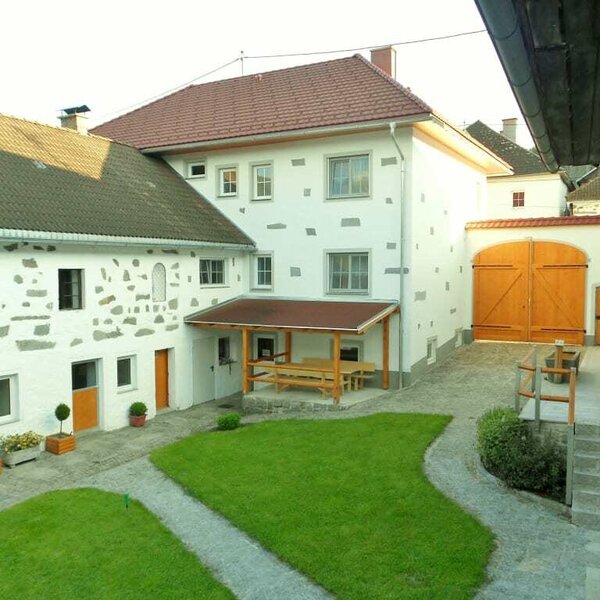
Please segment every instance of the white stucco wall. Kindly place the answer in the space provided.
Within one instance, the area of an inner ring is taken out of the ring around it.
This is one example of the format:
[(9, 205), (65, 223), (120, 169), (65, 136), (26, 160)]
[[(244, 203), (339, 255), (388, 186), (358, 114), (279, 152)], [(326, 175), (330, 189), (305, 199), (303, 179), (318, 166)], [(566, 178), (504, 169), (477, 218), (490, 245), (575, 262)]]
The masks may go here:
[(485, 174), (472, 164), (451, 153), (446, 152), (430, 139), (418, 135), (414, 140), (412, 155), (412, 170), (408, 211), (410, 226), (407, 230), (406, 248), (410, 269), (403, 304), (407, 353), (404, 363), (404, 371), (409, 370), (412, 365), (426, 358), (427, 340), (436, 336), (438, 348), (446, 344), (452, 344), (458, 329), (467, 327), (468, 320), (465, 291), (470, 274), (464, 227), (467, 221), (477, 218), (479, 205), (485, 200)]
[[(567, 188), (558, 174), (536, 174), (538, 175), (490, 177), (488, 181), (488, 192), (483, 219), (499, 219), (559, 216), (565, 213)], [(512, 204), (513, 192), (525, 192), (525, 206), (513, 208)]]
[[(593, 336), (595, 328), (595, 288), (600, 286), (600, 244), (597, 239), (600, 234), (600, 226), (560, 226), (558, 227), (540, 227), (504, 229), (469, 230), (467, 236), (468, 251), (471, 263), (474, 256), (483, 249), (500, 243), (532, 240), (541, 241), (553, 241), (572, 245), (584, 252), (588, 258), (588, 265), (586, 281), (585, 314), (585, 320), (586, 336)], [(473, 277), (470, 266), (467, 281), (468, 286), (465, 290), (465, 295), (468, 300), (469, 313), (468, 322), (472, 323), (472, 309)]]
[[(58, 425), (53, 414), (55, 406), (63, 401), (71, 406), (71, 363), (87, 360), (99, 360), (99, 426), (103, 429), (114, 429), (127, 424), (127, 409), (133, 401), (142, 400), (148, 405), (150, 419), (155, 413), (154, 351), (169, 348), (170, 372), (170, 407), (178, 409), (190, 406), (193, 400), (193, 375), (192, 344), (198, 338), (215, 338), (213, 358), (217, 366), (217, 332), (196, 329), (183, 323), (184, 316), (242, 293), (245, 279), (246, 258), (243, 254), (217, 250), (104, 247), (77, 245), (50, 247), (46, 244), (17, 245), (4, 241), (0, 245), (0, 357), (0, 377), (14, 376), (17, 384), (15, 419), (9, 422), (0, 422), (0, 435), (31, 429), (44, 433), (55, 431)], [(58, 310), (58, 268), (84, 269), (84, 308), (80, 310)], [(227, 285), (219, 287), (199, 287), (199, 257), (225, 258), (228, 272)], [(121, 392), (116, 388), (116, 358), (131, 355), (136, 357), (137, 384), (134, 390)], [(220, 397), (239, 391), (239, 364), (233, 364), (231, 376), (228, 367), (215, 367), (215, 390)], [(167, 298), (165, 302), (153, 302), (151, 295), (151, 272), (157, 261), (165, 265), (167, 276)], [(232, 355), (239, 356), (239, 336), (232, 335)], [(72, 420), (68, 419), (66, 430), (72, 429)]]

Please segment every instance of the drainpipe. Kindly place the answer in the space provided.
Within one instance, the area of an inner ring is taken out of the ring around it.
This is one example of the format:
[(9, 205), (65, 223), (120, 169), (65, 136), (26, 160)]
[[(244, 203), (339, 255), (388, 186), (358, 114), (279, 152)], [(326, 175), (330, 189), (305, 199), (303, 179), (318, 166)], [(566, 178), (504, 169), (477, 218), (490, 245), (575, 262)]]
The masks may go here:
[(397, 122), (389, 122), (389, 129), (390, 135), (397, 150), (400, 160), (400, 264), (399, 293), (400, 310), (399, 317), (399, 387), (402, 388), (403, 358), (403, 330), (404, 312), (405, 304), (403, 300), (403, 293), (404, 295), (406, 272), (405, 274), (406, 262), (405, 240), (406, 220), (405, 191), (405, 158), (395, 134)]

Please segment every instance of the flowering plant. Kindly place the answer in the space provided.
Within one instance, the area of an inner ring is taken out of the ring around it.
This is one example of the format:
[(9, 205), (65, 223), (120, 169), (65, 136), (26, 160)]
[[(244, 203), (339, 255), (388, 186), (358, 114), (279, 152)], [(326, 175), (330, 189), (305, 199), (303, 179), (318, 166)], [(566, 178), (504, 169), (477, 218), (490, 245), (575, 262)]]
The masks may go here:
[(14, 452), (25, 449), (39, 446), (44, 438), (45, 437), (32, 431), (29, 431), (21, 434), (14, 434), (0, 437), (0, 451), (7, 453)]

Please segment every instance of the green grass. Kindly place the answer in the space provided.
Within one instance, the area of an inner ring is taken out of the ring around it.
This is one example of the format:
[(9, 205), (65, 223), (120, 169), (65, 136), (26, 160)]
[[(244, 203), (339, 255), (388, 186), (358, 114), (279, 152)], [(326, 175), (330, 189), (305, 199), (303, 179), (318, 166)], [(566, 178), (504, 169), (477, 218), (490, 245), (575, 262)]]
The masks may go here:
[(125, 510), (123, 496), (91, 489), (76, 489), (49, 493), (35, 498), (0, 513), (0, 598), (27, 599), (154, 599), (229, 599), (234, 598), (161, 523), (138, 502), (130, 501), (129, 508)]
[(469, 598), (485, 576), (485, 568), (494, 543), (491, 532), (434, 488), (422, 473), (423, 452), (448, 423), (449, 417), (420, 415), (382, 414), (362, 418), (337, 420), (265, 422), (230, 432), (203, 433), (153, 452), (152, 461), (195, 496), (225, 516), (265, 546), (341, 599), (448, 599)]

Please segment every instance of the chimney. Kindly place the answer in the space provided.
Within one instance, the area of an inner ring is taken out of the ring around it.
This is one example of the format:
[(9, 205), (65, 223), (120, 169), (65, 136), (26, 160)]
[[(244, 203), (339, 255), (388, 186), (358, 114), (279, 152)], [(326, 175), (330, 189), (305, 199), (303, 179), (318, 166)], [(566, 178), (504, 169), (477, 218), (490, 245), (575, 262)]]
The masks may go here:
[(385, 46), (387, 47), (382, 47), (371, 50), (371, 62), (392, 78), (395, 79), (396, 75), (396, 50), (391, 46)]
[(59, 119), (63, 128), (72, 129), (83, 135), (87, 135), (87, 123), (86, 125), (87, 118), (86, 113), (91, 110), (85, 105), (62, 109)]
[(517, 122), (517, 118), (507, 118), (502, 120), (503, 125), (501, 133), (510, 140), (516, 144)]

